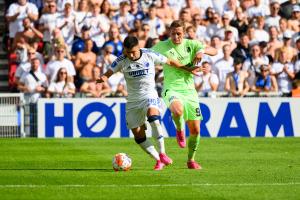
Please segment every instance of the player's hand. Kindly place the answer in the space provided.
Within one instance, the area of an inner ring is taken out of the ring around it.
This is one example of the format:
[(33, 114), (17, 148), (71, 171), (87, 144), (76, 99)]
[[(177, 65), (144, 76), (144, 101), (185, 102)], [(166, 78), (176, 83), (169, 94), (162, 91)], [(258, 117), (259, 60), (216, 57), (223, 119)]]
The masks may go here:
[(199, 52), (200, 53), (197, 53), (193, 61), (194, 66), (195, 65), (201, 61), (203, 56), (203, 53)]
[(202, 66), (196, 66), (192, 68), (191, 69), (191, 73), (196, 76), (200, 76), (199, 72), (203, 71), (202, 70)]

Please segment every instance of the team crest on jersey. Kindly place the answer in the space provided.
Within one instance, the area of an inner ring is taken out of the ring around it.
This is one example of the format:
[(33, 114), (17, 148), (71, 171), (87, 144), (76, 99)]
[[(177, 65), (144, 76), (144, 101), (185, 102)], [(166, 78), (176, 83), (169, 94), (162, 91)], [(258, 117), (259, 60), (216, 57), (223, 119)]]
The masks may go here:
[(191, 52), (191, 48), (189, 47), (187, 47), (187, 52), (190, 53)]

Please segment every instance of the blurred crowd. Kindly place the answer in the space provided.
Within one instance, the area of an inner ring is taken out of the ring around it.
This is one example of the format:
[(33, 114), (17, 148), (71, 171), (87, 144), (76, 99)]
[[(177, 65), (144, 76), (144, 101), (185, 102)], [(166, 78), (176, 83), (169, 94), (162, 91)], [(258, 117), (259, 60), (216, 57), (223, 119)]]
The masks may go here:
[[(95, 80), (109, 68), (112, 63), (122, 52), (122, 41), (128, 34), (138, 37), (141, 47), (150, 48), (159, 41), (167, 39), (169, 34), (168, 27), (173, 20), (180, 19), (186, 23), (186, 38), (200, 41), (217, 49), (219, 54), (212, 56), (204, 56), (201, 63), (203, 71), (195, 79), (195, 86), (200, 96), (205, 96), (212, 91), (226, 92), (232, 96), (244, 96), (250, 92), (277, 92), (285, 96), (300, 96), (300, 6), (298, 0), (159, 0), (133, 0), (127, 1), (119, 0), (10, 0), (6, 2), (7, 35), (5, 39), (5, 47), (9, 55), (9, 83), (12, 91), (23, 92), (30, 96), (30, 102), (36, 102), (39, 97), (73, 97), (79, 93), (91, 97), (111, 97), (127, 95), (126, 86), (123, 75), (119, 73), (114, 74), (107, 83), (96, 84)], [(158, 65), (156, 74), (157, 90), (161, 90), (163, 83), (162, 67)]]

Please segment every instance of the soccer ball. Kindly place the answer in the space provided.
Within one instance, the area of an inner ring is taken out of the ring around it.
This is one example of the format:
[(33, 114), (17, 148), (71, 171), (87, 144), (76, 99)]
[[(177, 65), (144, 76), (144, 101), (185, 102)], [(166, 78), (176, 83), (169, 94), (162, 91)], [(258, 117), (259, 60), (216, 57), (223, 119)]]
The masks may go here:
[(132, 161), (130, 157), (125, 153), (120, 153), (116, 154), (113, 158), (112, 162), (113, 168), (116, 171), (126, 171), (130, 170), (132, 163)]

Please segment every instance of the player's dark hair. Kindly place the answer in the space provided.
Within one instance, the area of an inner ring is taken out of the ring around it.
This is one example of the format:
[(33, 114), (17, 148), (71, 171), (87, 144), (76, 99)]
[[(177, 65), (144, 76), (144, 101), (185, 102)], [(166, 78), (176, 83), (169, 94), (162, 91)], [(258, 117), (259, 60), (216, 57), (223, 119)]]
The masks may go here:
[(179, 20), (176, 20), (172, 22), (170, 26), (170, 30), (171, 29), (182, 27), (184, 31), (186, 30), (185, 23), (183, 21)]
[(124, 41), (123, 44), (124, 48), (128, 49), (132, 49), (133, 47), (137, 46), (139, 42), (137, 38), (134, 36), (127, 36)]

